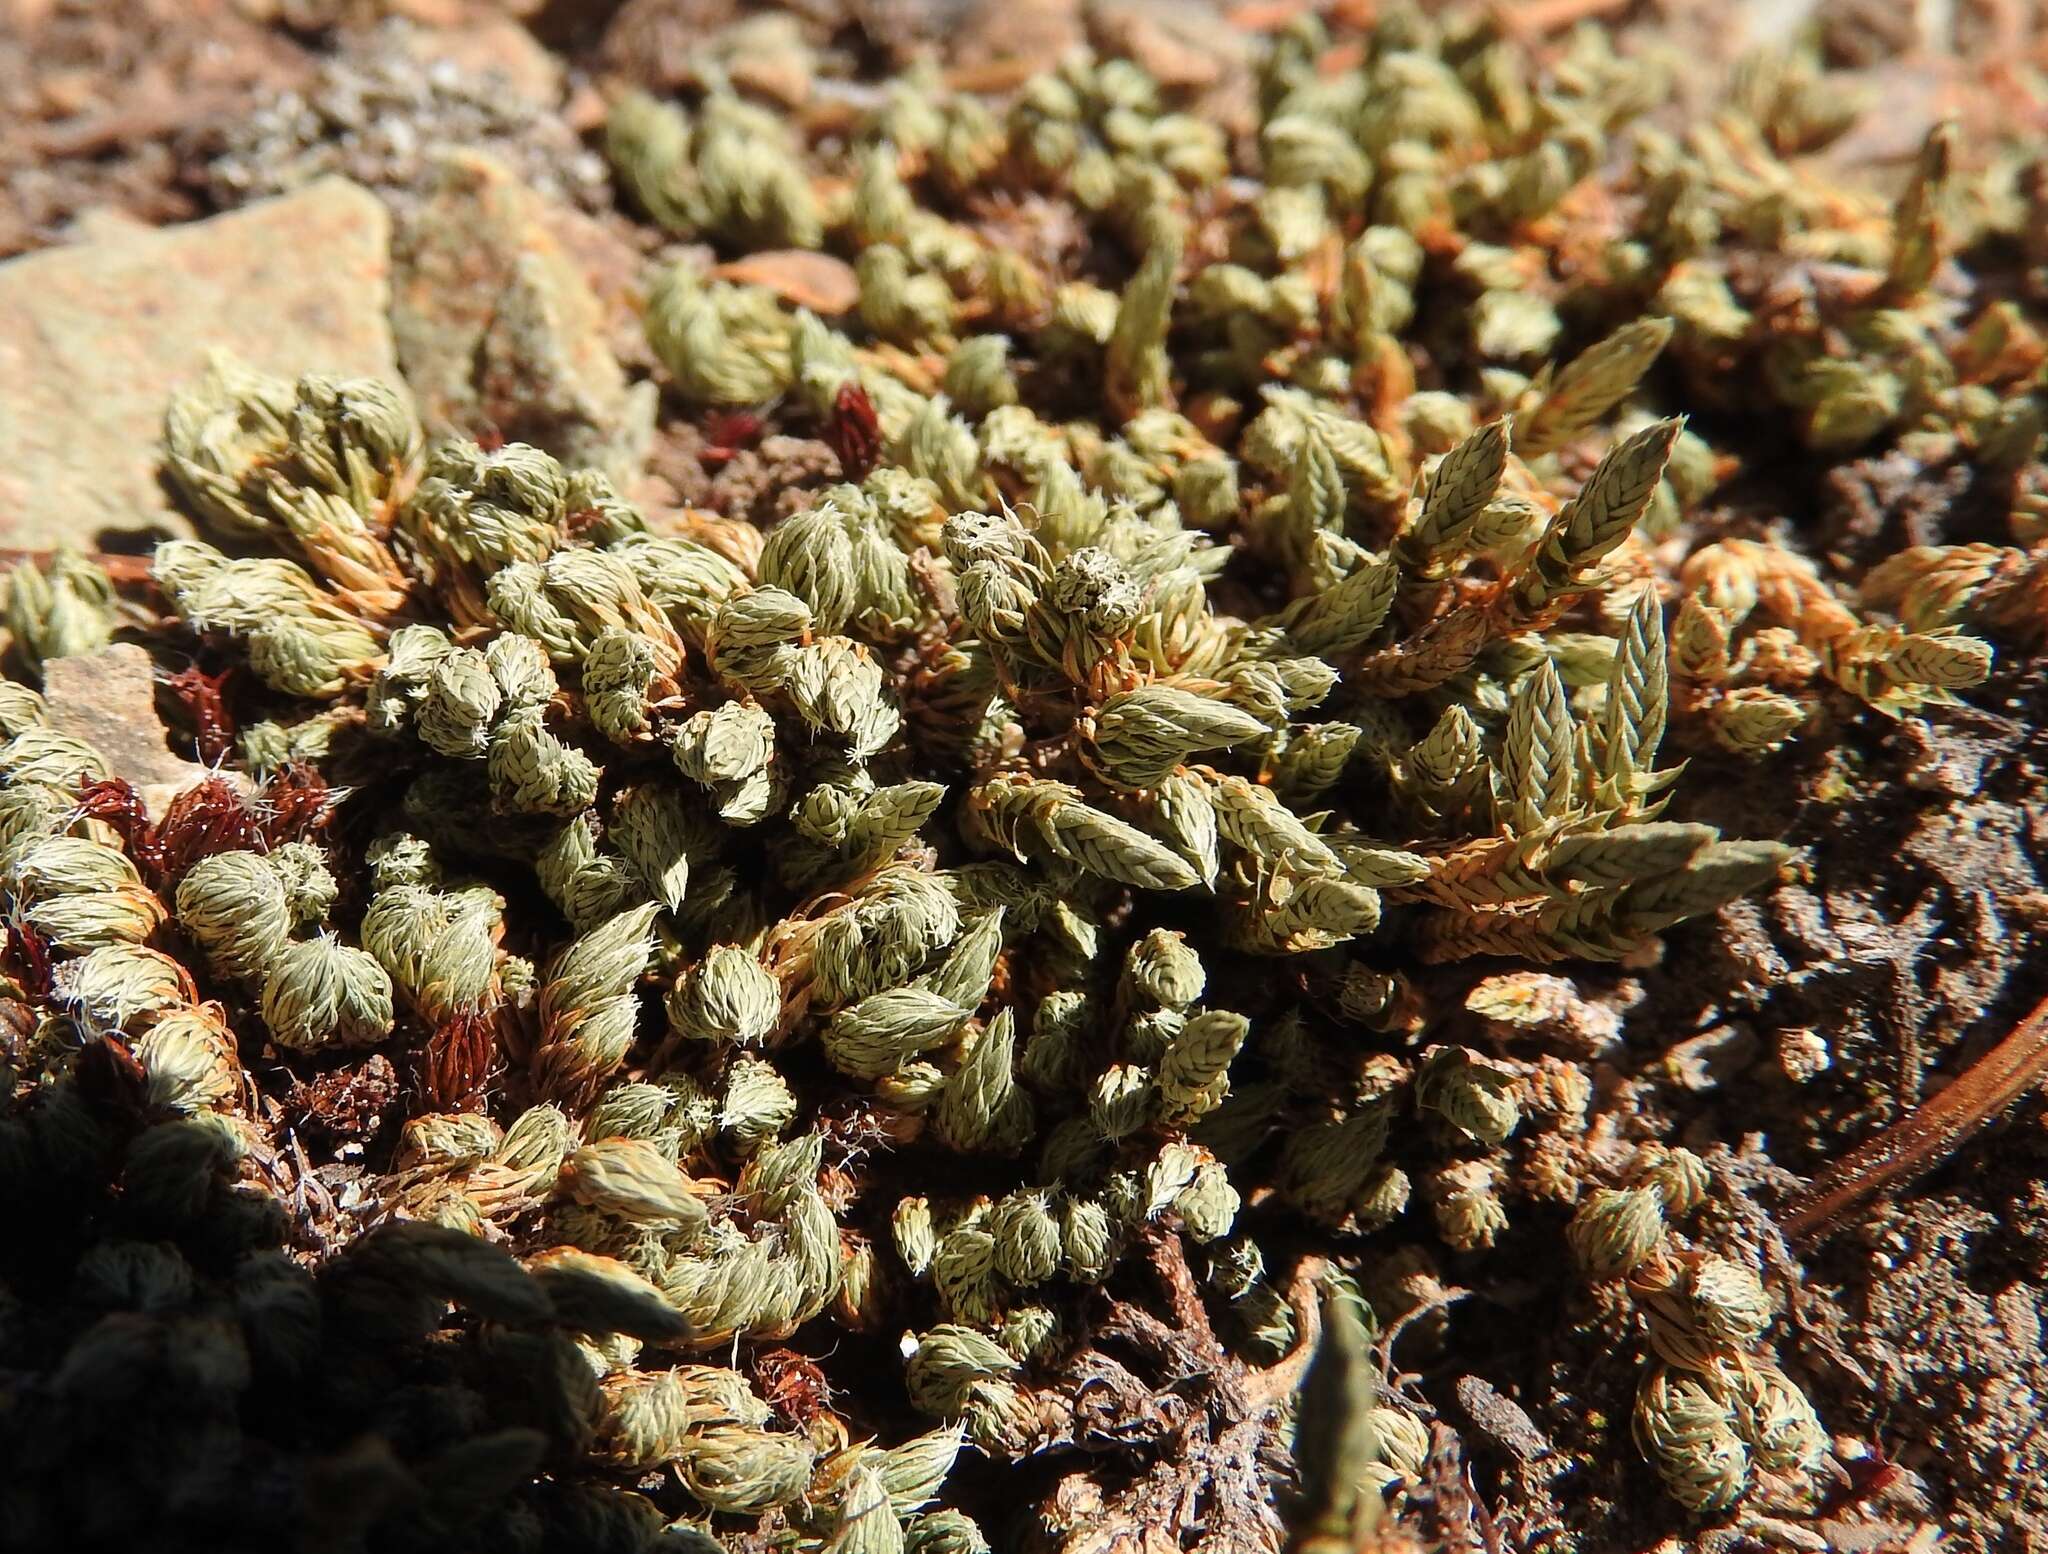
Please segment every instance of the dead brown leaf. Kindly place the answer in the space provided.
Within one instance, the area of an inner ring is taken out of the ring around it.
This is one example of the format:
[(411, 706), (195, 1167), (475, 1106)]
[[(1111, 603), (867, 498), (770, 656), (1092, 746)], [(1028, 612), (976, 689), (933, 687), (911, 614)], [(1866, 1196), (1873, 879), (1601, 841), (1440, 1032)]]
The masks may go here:
[(775, 250), (752, 254), (713, 269), (712, 274), (718, 278), (769, 288), (784, 300), (822, 314), (835, 315), (850, 311), (858, 301), (859, 285), (852, 267), (832, 256), (804, 250)]

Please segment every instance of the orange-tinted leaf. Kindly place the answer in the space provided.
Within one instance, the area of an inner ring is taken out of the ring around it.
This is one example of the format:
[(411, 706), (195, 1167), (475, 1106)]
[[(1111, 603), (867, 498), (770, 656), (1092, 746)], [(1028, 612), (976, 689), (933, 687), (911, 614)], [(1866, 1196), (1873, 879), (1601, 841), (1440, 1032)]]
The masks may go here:
[(790, 303), (832, 316), (850, 311), (858, 301), (860, 287), (851, 266), (830, 255), (803, 250), (777, 250), (753, 254), (716, 268), (712, 273), (718, 278), (766, 287)]

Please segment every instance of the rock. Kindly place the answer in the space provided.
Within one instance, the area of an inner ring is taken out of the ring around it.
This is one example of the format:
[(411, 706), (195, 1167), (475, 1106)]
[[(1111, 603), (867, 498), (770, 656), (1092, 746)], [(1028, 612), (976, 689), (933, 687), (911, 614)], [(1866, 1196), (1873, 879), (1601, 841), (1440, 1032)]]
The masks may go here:
[(440, 179), (440, 157), (452, 146), (490, 154), (541, 195), (595, 212), (609, 209), (611, 198), (607, 164), (555, 113), (563, 88), (560, 65), (520, 27), (502, 20), (456, 31), (424, 30), (397, 23), (345, 34), (296, 89), (282, 92), (221, 126), (221, 150), (204, 165), (208, 192), (224, 207), (297, 189), (321, 175), (340, 174), (376, 192), (393, 212), (410, 213), (426, 200)]
[(1257, 121), (1252, 75), (1254, 40), (1245, 30), (1229, 23), (1219, 5), (1188, 0), (1092, 0), (1085, 14), (1090, 39), (1100, 51), (1125, 54), (1145, 68), (1169, 95), (1191, 98), (1177, 104), (1240, 135), (1253, 131)]
[(764, 13), (736, 20), (706, 38), (696, 51), (694, 72), (701, 81), (708, 73), (720, 73), (742, 94), (763, 98), (784, 109), (798, 109), (810, 98), (816, 66), (815, 52), (806, 40), (803, 24), (793, 15)]
[(968, 0), (942, 38), (957, 83), (975, 89), (1002, 89), (1002, 82), (1014, 87), (1036, 71), (1086, 43), (1078, 0)]
[(431, 431), (496, 435), (541, 446), (573, 465), (601, 467), (623, 486), (638, 472), (651, 437), (656, 404), (652, 383), (630, 384), (606, 337), (606, 313), (559, 234), (567, 215), (522, 185), (503, 164), (478, 152), (454, 151), (441, 156), (435, 190), (415, 211), (401, 216), (393, 245), (394, 287), (392, 318), (401, 362)]
[(71, 244), (0, 264), (0, 534), (9, 545), (39, 550), (67, 540), (84, 548), (132, 548), (118, 534), (148, 528), (189, 535), (191, 524), (173, 511), (157, 479), (159, 431), (172, 390), (202, 370), (209, 351), (225, 348), (260, 369), (291, 378), (312, 370), (397, 379), (388, 317), (389, 227), (377, 199), (345, 180), (327, 179), (289, 196), (184, 226)]
[(401, 46), (424, 67), (431, 69), (445, 62), (462, 74), (496, 80), (531, 103), (549, 107), (561, 100), (564, 78), (562, 62), (539, 42), (526, 27), (506, 16), (479, 19), (461, 27), (411, 30), (403, 36)]
[(113, 205), (96, 205), (80, 211), (61, 234), (62, 241), (71, 245), (92, 244), (128, 243), (146, 238), (158, 229)]
[(1229, 72), (1247, 70), (1251, 60), (1252, 39), (1224, 19), (1219, 6), (1180, 0), (1094, 0), (1085, 13), (1089, 31), (1098, 45), (1125, 52), (1167, 90), (1203, 90), (1218, 85)]
[(44, 664), (44, 687), (50, 728), (88, 742), (104, 756), (114, 774), (132, 783), (152, 817), (160, 817), (172, 796), (211, 775), (207, 768), (178, 756), (168, 748), (166, 730), (155, 708), (155, 680), (152, 660), (144, 648), (133, 644), (117, 644), (91, 654), (50, 659)]
[(644, 254), (621, 236), (616, 224), (598, 219), (580, 210), (552, 202), (548, 204), (549, 228), (599, 303), (604, 318), (604, 339), (629, 375), (648, 376), (656, 361), (648, 343), (642, 308), (647, 264)]

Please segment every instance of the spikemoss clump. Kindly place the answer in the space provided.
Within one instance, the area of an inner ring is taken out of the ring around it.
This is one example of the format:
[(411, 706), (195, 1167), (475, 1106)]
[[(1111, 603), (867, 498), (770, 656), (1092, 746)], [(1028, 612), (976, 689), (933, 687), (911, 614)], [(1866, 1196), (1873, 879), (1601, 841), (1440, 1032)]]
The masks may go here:
[[(536, 447), (424, 442), (393, 387), (217, 366), (168, 409), (166, 473), (211, 534), (158, 548), (151, 643), (237, 667), (247, 786), (217, 777), (153, 821), (92, 749), (51, 730), (34, 691), (7, 686), (3, 854), (23, 1036), (0, 1152), (7, 1193), (79, 1209), (69, 1253), (108, 1317), (53, 1320), (64, 1357), (28, 1412), (43, 1446), (106, 1451), (99, 1409), (125, 1343), (154, 1408), (191, 1333), (219, 1350), (166, 1410), (209, 1472), (267, 1453), (265, 1403), (292, 1391), (322, 1426), (285, 1445), (290, 1516), (348, 1493), (361, 1532), (439, 1547), (639, 1547), (756, 1522), (793, 1549), (977, 1549), (982, 1532), (935, 1501), (961, 1445), (1017, 1461), (1091, 1435), (1094, 1286), (1134, 1299), (1146, 1264), (1190, 1259), (1236, 1365), (1283, 1354), (1316, 1306), (1267, 1248), (1318, 1246), (1345, 1269), (1392, 1224), (1477, 1258), (1509, 1229), (1511, 1202), (1580, 1204), (1569, 1237), (1591, 1278), (1625, 1281), (1655, 1352), (1634, 1425), (1646, 1455), (1693, 1510), (1726, 1508), (1765, 1475), (1799, 1493), (1826, 1448), (1809, 1404), (1761, 1351), (1770, 1308), (1750, 1269), (1678, 1239), (1711, 1185), (1683, 1151), (1645, 1157), (1627, 1188), (1588, 1137), (1585, 1069), (1412, 1039), (1444, 1022), (1428, 968), (1481, 956), (1510, 963), (1467, 1006), (1506, 1028), (1577, 1018), (1539, 965), (1652, 958), (1663, 932), (1770, 881), (1790, 850), (1662, 816), (1686, 778), (1668, 742), (1759, 754), (1860, 703), (1897, 716), (1983, 681), (1993, 633), (2038, 630), (2038, 354), (2016, 312), (1968, 300), (1945, 255), (2017, 230), (2033, 206), (1993, 174), (1965, 201), (1950, 130), (1937, 130), (1889, 217), (1824, 208), (1775, 152), (1832, 132), (1795, 61), (1744, 78), (1735, 113), (1687, 142), (1629, 124), (1658, 96), (1656, 66), (1581, 42), (1541, 79), (1507, 41), (1398, 11), (1333, 75), (1320, 22), (1288, 23), (1260, 66), (1255, 143), (1237, 148), (1123, 58), (1067, 60), (1001, 101), (906, 78), (846, 140), (819, 144), (716, 81), (688, 105), (622, 96), (607, 131), (621, 183), (649, 218), (724, 253), (823, 248), (850, 268), (852, 308), (675, 263), (648, 290), (648, 337), (690, 415), (756, 406), (839, 464), (786, 496), (779, 521), (649, 512)], [(2007, 483), (2015, 543), (1916, 547), (1845, 596), (1793, 549), (1730, 536), (1673, 565), (1657, 548), (1733, 469), (1685, 420), (1754, 378), (1821, 454), (1910, 439)], [(1370, 1521), (1357, 1495), (1423, 1475), (1428, 1434), (1392, 1404), (1312, 1425), (1310, 1539)], [(394, 1122), (332, 1202), (260, 1089), (365, 1080), (378, 1062)], [(23, 668), (107, 640), (114, 591), (70, 557), (15, 577), (9, 612)], [(1758, 254), (1828, 268), (1829, 291), (1787, 322), (1744, 291)], [(1347, 1303), (1314, 1384), (1368, 1408), (1360, 1319)], [(162, 1464), (95, 1509), (116, 1538), (183, 1480)], [(198, 1490), (175, 1516), (227, 1526), (227, 1501)], [(77, 1512), (29, 1487), (38, 1527)]]

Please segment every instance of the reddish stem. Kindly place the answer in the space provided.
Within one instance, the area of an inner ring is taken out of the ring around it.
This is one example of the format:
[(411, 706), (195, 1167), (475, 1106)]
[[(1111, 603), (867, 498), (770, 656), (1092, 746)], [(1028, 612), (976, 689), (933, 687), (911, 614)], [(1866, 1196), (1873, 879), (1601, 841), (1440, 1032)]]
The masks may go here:
[(2044, 999), (2000, 1042), (1957, 1075), (1945, 1089), (1829, 1167), (1800, 1193), (1779, 1217), (1784, 1234), (1795, 1240), (1816, 1240), (1833, 1231), (1863, 1202), (1885, 1188), (1921, 1176), (1954, 1153), (1969, 1137), (2037, 1083), (2048, 1068), (2048, 999)]

